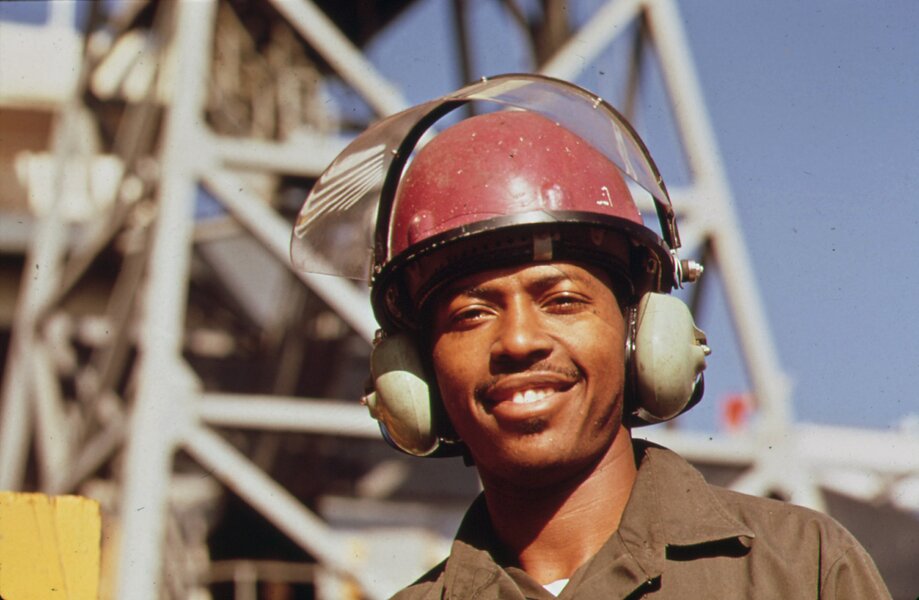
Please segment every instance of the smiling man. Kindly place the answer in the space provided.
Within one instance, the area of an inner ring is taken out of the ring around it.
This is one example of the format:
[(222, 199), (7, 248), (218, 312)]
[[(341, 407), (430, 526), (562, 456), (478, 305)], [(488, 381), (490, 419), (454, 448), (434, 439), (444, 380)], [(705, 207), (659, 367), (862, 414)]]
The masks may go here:
[[(426, 457), (461, 455), (478, 469), (484, 492), (467, 513), (447, 560), (399, 594), (399, 598), (830, 598), (884, 598), (889, 596), (870, 558), (848, 532), (821, 513), (709, 486), (687, 462), (669, 450), (631, 439), (630, 428), (673, 418), (700, 400), (707, 347), (687, 308), (668, 293), (699, 275), (699, 266), (678, 259), (679, 238), (666, 190), (647, 151), (630, 126), (612, 107), (580, 88), (552, 79), (520, 75), (494, 78), (388, 118), (358, 137), (320, 178), (306, 202), (295, 229), (292, 258), (301, 268), (354, 276), (367, 268), (352, 258), (372, 255), (372, 305), (382, 328), (372, 359), (374, 391), (365, 400), (388, 441), (403, 452)], [(646, 226), (623, 175), (650, 193), (661, 227), (660, 236)], [(429, 140), (432, 124), (451, 110), (472, 102), (483, 114), (461, 120)], [(365, 251), (340, 252), (340, 240), (357, 237), (372, 222)]]

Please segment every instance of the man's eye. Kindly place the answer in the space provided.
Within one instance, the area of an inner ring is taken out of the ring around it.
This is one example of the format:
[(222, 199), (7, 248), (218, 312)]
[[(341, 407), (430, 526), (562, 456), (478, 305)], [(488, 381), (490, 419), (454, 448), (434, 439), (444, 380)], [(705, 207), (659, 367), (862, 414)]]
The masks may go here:
[(467, 307), (454, 312), (451, 318), (452, 322), (459, 324), (468, 323), (472, 323), (487, 317), (488, 313), (484, 308), (478, 307)]
[(575, 310), (586, 304), (586, 299), (577, 294), (567, 293), (554, 294), (545, 300), (544, 306), (551, 310), (566, 311)]

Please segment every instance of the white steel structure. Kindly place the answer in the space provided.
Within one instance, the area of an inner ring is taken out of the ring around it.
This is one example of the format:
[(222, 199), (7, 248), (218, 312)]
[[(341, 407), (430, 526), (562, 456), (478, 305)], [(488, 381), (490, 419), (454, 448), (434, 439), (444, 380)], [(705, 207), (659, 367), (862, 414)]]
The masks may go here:
[[(212, 97), (225, 69), (224, 86), (234, 88), (228, 62), (246, 41), (217, 26), (232, 22), (231, 12), (216, 0), (190, 0), (129, 8), (84, 39), (78, 79), (46, 104), (56, 117), (50, 154), (35, 158), (24, 179), (31, 193), (40, 188), (51, 164), (50, 206), (35, 212), (4, 377), (0, 429), (0, 489), (22, 489), (31, 463), (37, 488), (54, 493), (93, 490), (111, 500), (119, 515), (115, 592), (117, 598), (200, 597), (204, 584), (224, 567), (199, 556), (207, 534), (192, 519), (226, 487), (257, 510), (318, 562), (319, 574), (275, 569), (275, 578), (314, 580), (317, 597), (384, 597), (421, 571), (441, 541), (414, 530), (360, 535), (331, 526), (217, 430), (241, 429), (377, 440), (379, 430), (357, 401), (209, 391), (187, 358), (195, 344), (219, 355), (220, 333), (188, 330), (189, 283), (195, 268), (195, 248), (206, 238), (193, 210), (204, 189), (277, 263), (287, 265), (290, 224), (272, 205), (264, 180), (285, 176), (314, 178), (347, 141), (335, 127), (324, 127), (321, 112), (288, 127), (284, 136), (228, 136), (217, 132)], [(702, 436), (675, 428), (651, 430), (649, 436), (696, 461), (734, 466), (742, 471), (731, 487), (755, 494), (778, 494), (800, 504), (824, 509), (822, 489), (832, 489), (866, 500), (897, 498), (913, 511), (919, 504), (919, 474), (919, 440), (915, 436), (796, 424), (792, 419), (790, 387), (775, 350), (674, 0), (610, 0), (584, 25), (546, 52), (540, 71), (572, 81), (621, 34), (655, 48), (673, 108), (692, 178), (688, 186), (672, 191), (688, 250), (710, 248), (709, 262), (717, 262), (759, 412), (745, 436)], [(319, 8), (308, 0), (271, 0), (270, 6), (319, 58), (380, 117), (401, 109), (408, 103)], [(303, 285), (364, 341), (371, 341), (375, 328), (365, 291), (346, 281), (300, 274)], [(90, 264), (115, 243), (125, 257), (103, 317), (87, 317), (66, 301)], [(97, 137), (105, 116), (84, 101), (88, 94), (122, 104), (114, 151), (104, 152)], [(265, 571), (255, 562), (236, 563), (237, 597), (254, 597), (255, 583)], [(219, 485), (175, 469), (179, 452), (213, 475)], [(396, 566), (374, 555), (373, 548), (396, 540), (406, 551)], [(9, 107), (29, 98), (0, 78), (0, 102)], [(254, 108), (248, 117), (282, 130), (284, 109), (260, 113)], [(88, 199), (91, 219), (72, 215), (66, 203), (76, 195)], [(149, 29), (134, 26), (143, 10), (153, 15)], [(90, 347), (91, 359), (81, 361), (73, 347)], [(95, 177), (115, 183), (107, 187), (93, 184)], [(638, 81), (638, 67), (623, 77)], [(137, 353), (132, 364), (125, 357), (131, 348)]]

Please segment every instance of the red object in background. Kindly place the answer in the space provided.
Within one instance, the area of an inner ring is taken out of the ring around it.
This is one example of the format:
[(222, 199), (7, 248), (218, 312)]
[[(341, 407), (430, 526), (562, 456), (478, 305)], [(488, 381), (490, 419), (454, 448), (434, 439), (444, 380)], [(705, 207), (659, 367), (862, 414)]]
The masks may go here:
[(729, 394), (721, 403), (721, 424), (722, 428), (730, 432), (739, 432), (746, 429), (754, 407), (752, 395), (747, 392), (742, 393)]

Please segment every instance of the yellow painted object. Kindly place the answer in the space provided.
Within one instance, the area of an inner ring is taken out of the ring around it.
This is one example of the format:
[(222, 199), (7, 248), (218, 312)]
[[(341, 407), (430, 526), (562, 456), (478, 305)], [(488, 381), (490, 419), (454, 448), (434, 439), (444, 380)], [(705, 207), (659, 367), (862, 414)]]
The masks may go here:
[(98, 502), (89, 499), (75, 496), (50, 497), (43, 494), (0, 492), (0, 598), (6, 600), (45, 599), (97, 599), (99, 591), (101, 518)]

